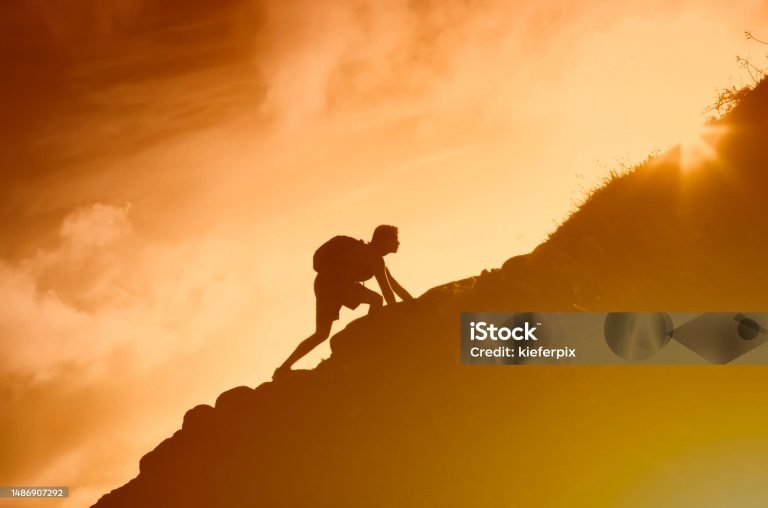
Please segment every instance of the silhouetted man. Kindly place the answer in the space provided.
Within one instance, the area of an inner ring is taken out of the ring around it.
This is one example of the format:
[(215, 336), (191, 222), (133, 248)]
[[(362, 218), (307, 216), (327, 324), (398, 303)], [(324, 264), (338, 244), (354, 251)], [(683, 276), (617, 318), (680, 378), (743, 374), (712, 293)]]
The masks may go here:
[[(368, 303), (370, 313), (382, 308), (384, 299), (390, 305), (396, 302), (394, 293), (404, 300), (414, 299), (392, 276), (385, 264), (383, 257), (388, 254), (397, 252), (399, 244), (397, 227), (381, 224), (374, 230), (372, 238), (369, 243), (342, 236), (334, 237), (316, 251), (313, 262), (317, 274), (314, 284), (314, 290), (316, 297), (316, 328), (314, 333), (302, 342), (281, 366), (275, 372), (272, 378), (277, 378), (289, 372), (293, 364), (329, 337), (333, 322), (339, 318), (339, 313), (342, 305), (354, 310), (362, 303)], [(361, 282), (375, 277), (383, 295), (366, 288)]]

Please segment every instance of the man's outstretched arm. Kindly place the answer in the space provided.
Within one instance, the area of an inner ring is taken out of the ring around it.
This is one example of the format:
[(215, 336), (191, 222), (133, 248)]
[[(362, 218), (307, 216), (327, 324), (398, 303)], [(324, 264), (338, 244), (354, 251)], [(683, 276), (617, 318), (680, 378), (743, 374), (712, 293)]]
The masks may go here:
[(413, 297), (393, 278), (389, 270), (385, 269), (388, 281), (395, 294), (396, 294), (404, 301), (413, 300)]
[(396, 303), (395, 297), (387, 277), (387, 271), (383, 262), (378, 266), (377, 265), (374, 275), (381, 290), (383, 296), (387, 304), (390, 305)]

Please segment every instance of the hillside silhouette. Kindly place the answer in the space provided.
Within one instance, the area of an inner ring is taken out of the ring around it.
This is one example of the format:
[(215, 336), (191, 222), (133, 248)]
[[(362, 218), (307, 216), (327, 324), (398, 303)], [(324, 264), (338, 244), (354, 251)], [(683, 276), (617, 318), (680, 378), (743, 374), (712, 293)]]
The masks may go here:
[[(499, 268), (433, 288), (420, 297), (355, 321), (331, 338), (332, 356), (310, 371), (298, 371), (282, 379), (252, 388), (241, 386), (221, 394), (213, 407), (202, 404), (186, 412), (181, 429), (142, 458), (138, 477), (101, 498), (95, 507), (422, 506), (618, 506), (622, 495), (654, 470), (684, 482), (681, 471), (661, 467), (676, 456), (735, 440), (767, 439), (768, 415), (755, 409), (765, 405), (765, 367), (597, 366), (469, 367), (460, 364), (458, 322), (461, 311), (612, 311), (765, 311), (768, 307), (768, 270), (764, 269), (768, 243), (768, 82), (763, 81), (717, 124), (728, 129), (717, 145), (717, 157), (684, 172), (680, 166), (680, 146), (649, 160), (598, 189), (544, 243), (527, 255), (512, 257)], [(514, 234), (519, 218), (510, 218), (509, 234)]]

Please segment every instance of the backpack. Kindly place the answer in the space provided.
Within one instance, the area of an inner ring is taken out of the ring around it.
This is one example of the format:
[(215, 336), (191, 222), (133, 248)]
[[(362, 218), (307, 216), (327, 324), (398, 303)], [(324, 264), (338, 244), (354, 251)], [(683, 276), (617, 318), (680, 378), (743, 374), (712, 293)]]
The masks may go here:
[(315, 252), (313, 258), (313, 267), (318, 274), (329, 275), (335, 278), (347, 281), (362, 282), (374, 276), (374, 268), (371, 256), (370, 248), (363, 240), (359, 240), (346, 236), (339, 235), (332, 238), (318, 248)]

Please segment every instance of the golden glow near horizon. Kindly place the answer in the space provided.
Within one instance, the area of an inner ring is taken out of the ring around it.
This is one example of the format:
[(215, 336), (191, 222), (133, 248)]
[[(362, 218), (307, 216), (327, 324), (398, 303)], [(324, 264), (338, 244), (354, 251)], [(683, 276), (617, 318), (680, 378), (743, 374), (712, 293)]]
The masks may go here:
[[(762, 0), (657, 0), (634, 2), (544, 0), (463, 2), (314, 2), (160, 2), (79, 0), (71, 2), (34, 2), (0, 16), (0, 28), (15, 51), (0, 52), (7, 72), (3, 133), (9, 160), (2, 204), (4, 258), (0, 259), (0, 372), (13, 396), (0, 410), (10, 436), (0, 475), (15, 484), (70, 484), (74, 492), (63, 508), (84, 506), (137, 474), (139, 457), (179, 427), (184, 411), (234, 386), (263, 383), (314, 324), (311, 257), (315, 248), (336, 233), (368, 238), (375, 224), (390, 223), (400, 227), (401, 250), (387, 261), (394, 275), (412, 294), (501, 265), (509, 257), (530, 251), (563, 221), (583, 195), (617, 165), (639, 161), (685, 136), (721, 87), (744, 84), (734, 58), (752, 50), (742, 31), (768, 25), (768, 12)], [(308, 369), (330, 353), (327, 343), (296, 365)], [(344, 310), (333, 331), (365, 312)], [(690, 157), (708, 157), (695, 140)], [(79, 407), (79, 413), (60, 414), (60, 407)]]
[(728, 132), (728, 127), (725, 125), (708, 125), (704, 126), (697, 126), (694, 130), (683, 137), (680, 142), (680, 159), (679, 163), (683, 172), (687, 172), (702, 166), (711, 161), (716, 161), (718, 157), (717, 146), (719, 142)]
[(768, 471), (768, 443), (763, 439), (746, 439), (732, 440), (725, 443), (713, 443), (709, 446), (672, 457), (666, 457), (647, 472), (636, 476), (636, 483), (625, 491), (622, 502), (616, 505), (626, 508), (641, 508), (651, 506), (662, 508), (671, 508), (683, 506), (695, 506), (699, 508), (719, 508), (723, 506), (737, 506), (747, 508), (760, 508), (765, 506), (768, 492), (764, 479)]

